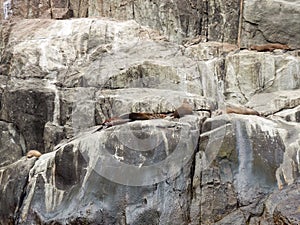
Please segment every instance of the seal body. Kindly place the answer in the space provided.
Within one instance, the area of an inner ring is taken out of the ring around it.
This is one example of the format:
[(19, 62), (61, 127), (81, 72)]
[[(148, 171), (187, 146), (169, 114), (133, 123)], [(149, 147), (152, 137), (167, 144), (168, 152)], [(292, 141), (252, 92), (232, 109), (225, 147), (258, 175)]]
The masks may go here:
[(193, 113), (193, 109), (191, 105), (186, 101), (184, 101), (182, 105), (175, 110), (173, 115), (175, 119), (176, 118), (180, 118), (186, 115), (192, 115)]
[(117, 125), (120, 125), (129, 122), (139, 120), (147, 120), (164, 118), (168, 115), (164, 114), (153, 113), (137, 112), (131, 112), (133, 113), (124, 114), (120, 116), (116, 117), (113, 117), (106, 120), (101, 124), (104, 126), (109, 127)]
[(109, 127), (117, 125), (119, 125), (132, 121), (129, 119), (124, 119), (120, 117), (114, 117), (110, 118), (106, 120), (101, 124), (104, 126)]
[(156, 119), (165, 118), (166, 116), (165, 114), (153, 113), (135, 113), (133, 112), (129, 114), (129, 119), (133, 120), (131, 121), (138, 120), (145, 120)]
[(276, 43), (268, 43), (270, 44), (258, 45), (253, 45), (249, 48), (252, 50), (261, 51), (274, 51), (275, 49), (279, 49), (288, 50), (291, 48), (287, 45)]
[(29, 158), (35, 157), (39, 158), (42, 154), (37, 150), (31, 150), (29, 151), (28, 151), (26, 155), (28, 159)]
[(261, 114), (255, 110), (250, 108), (239, 106), (226, 106), (226, 113), (228, 114), (233, 113), (247, 115), (255, 115), (259, 116)]

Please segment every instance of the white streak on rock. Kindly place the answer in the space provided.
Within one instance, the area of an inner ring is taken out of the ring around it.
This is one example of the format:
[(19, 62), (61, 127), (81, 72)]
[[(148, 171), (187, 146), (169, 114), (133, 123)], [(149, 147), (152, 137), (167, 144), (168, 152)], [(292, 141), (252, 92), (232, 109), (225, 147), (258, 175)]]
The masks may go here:
[(60, 105), (59, 92), (55, 84), (56, 82), (56, 77), (52, 80), (47, 80), (46, 88), (53, 90), (54, 94), (55, 94), (54, 103), (53, 120), (53, 124), (59, 126), (60, 116)]

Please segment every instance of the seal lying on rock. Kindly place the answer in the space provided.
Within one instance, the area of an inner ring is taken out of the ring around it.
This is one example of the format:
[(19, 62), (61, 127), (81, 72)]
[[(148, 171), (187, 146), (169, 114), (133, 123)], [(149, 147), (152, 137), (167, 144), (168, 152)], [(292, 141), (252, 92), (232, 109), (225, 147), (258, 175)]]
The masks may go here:
[(37, 150), (31, 150), (29, 151), (28, 151), (26, 155), (28, 159), (29, 158), (35, 157), (39, 158), (42, 154)]
[(101, 124), (107, 127), (118, 125), (120, 125), (129, 122), (139, 120), (144, 120), (157, 119), (164, 118), (168, 115), (164, 114), (153, 113), (137, 112), (131, 112), (133, 113), (124, 114), (118, 117), (113, 117), (106, 120)]
[(188, 103), (186, 99), (185, 99), (180, 107), (179, 107), (175, 110), (173, 114), (174, 118), (180, 118), (186, 115), (190, 115), (193, 114), (193, 110), (192, 106)]
[(131, 121), (138, 120), (144, 120), (157, 119), (164, 118), (168, 115), (164, 114), (154, 113), (134, 113), (134, 112), (129, 114), (129, 119), (133, 120)]
[(231, 113), (247, 115), (255, 115), (260, 116), (260, 113), (257, 111), (253, 109), (242, 106), (232, 105), (226, 105), (225, 107), (225, 111), (220, 111), (220, 110), (215, 114), (219, 115), (224, 113), (231, 114)]
[(241, 106), (240, 107), (236, 106), (235, 106), (229, 105), (231, 106), (226, 106), (226, 113), (230, 114), (231, 113), (241, 114), (246, 115), (255, 115), (259, 116), (260, 114), (260, 113), (253, 109)]
[(184, 100), (182, 105), (175, 110), (174, 113), (169, 114), (155, 113), (137, 112), (133, 112), (116, 117), (113, 117), (106, 120), (102, 123), (103, 126), (108, 127), (119, 125), (129, 122), (138, 120), (142, 120), (161, 119), (165, 118), (168, 116), (172, 116), (175, 118), (180, 118), (186, 115), (190, 115), (193, 114), (193, 109), (191, 105), (186, 101), (188, 100)]
[(261, 51), (274, 51), (276, 49), (290, 50), (290, 47), (288, 45), (276, 43), (268, 43), (270, 44), (258, 45), (253, 45), (249, 48), (252, 50)]
[(119, 125), (132, 121), (129, 119), (124, 119), (120, 117), (111, 117), (113, 118), (106, 119), (102, 124), (103, 126), (107, 127), (116, 126), (114, 125)]

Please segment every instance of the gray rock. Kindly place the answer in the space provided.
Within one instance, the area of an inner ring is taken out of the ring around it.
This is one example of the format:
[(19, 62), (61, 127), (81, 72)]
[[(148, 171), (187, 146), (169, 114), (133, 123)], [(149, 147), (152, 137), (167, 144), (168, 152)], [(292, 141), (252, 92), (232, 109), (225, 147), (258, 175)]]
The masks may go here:
[[(256, 52), (245, 50), (243, 50), (238, 53), (230, 53), (226, 58), (225, 66), (226, 74), (226, 79), (224, 85), (224, 93), (227, 99), (235, 102), (239, 102), (244, 104), (248, 102), (251, 98), (254, 95), (262, 93), (270, 93), (271, 96), (273, 92), (281, 91), (296, 90), (300, 88), (299, 66), (300, 62), (298, 57), (293, 55), (293, 53), (283, 53), (276, 55), (269, 52)], [(257, 102), (257, 99), (253, 100)]]
[(27, 159), (24, 157), (19, 160), (7, 166), (0, 168), (0, 193), (1, 191), (0, 199), (1, 203), (0, 212), (0, 224), (13, 224), (17, 220), (16, 216), (20, 206), (22, 206), (25, 195), (25, 190), (28, 180), (30, 170), (34, 164), (36, 159), (32, 158), (33, 159)]
[(12, 123), (8, 123), (3, 121), (0, 121), (0, 141), (1, 145), (0, 150), (1, 158), (0, 163), (0, 167), (2, 167), (10, 164), (13, 163), (25, 155), (26, 150), (24, 138), (14, 126)]
[(275, 191), (269, 198), (266, 202), (266, 209), (264, 215), (264, 220), (270, 222), (267, 224), (299, 224), (300, 219), (299, 206), (299, 184), (297, 181), (296, 183), (291, 185), (284, 189), (279, 191)]
[(293, 48), (299, 48), (300, 42), (299, 33), (296, 31), (300, 29), (300, 23), (296, 15), (299, 15), (300, 10), (300, 6), (298, 0), (277, 0), (273, 1), (269, 0), (245, 0), (244, 3), (243, 24), (242, 36), (242, 45), (244, 48), (248, 47), (253, 44), (265, 44), (266, 42), (287, 44)]
[[(288, 51), (258, 52), (238, 49), (240, 29), (242, 25), (242, 49), (254, 44), (287, 41), (291, 47), (298, 47), (297, 35), (287, 27), (297, 27), (298, 22), (291, 17), (293, 11), (297, 12), (298, 4), (292, 1), (275, 0), (274, 5), (262, 3), (263, 9), (257, 9), (258, 1), (245, 2), (243, 15), (239, 15), (240, 1), (126, 1), (58, 1), (52, 0), (50, 7), (48, 1), (30, 2), (14, 1), (12, 22), (0, 22), (0, 103), (1, 119), (9, 121), (1, 124), (1, 156), (9, 156), (1, 170), (0, 196), (7, 196), (0, 207), (1, 224), (17, 223), (22, 224), (245, 224), (275, 224), (281, 221), (299, 221), (295, 204), (286, 203), (298, 192), (296, 183), (299, 178), (299, 126), (298, 121), (299, 93), (299, 50)], [(128, 112), (149, 112), (170, 114), (164, 119), (132, 122), (108, 128), (101, 125), (105, 119)], [(268, 117), (226, 114), (214, 117), (216, 109), (223, 110), (226, 104), (235, 102), (253, 108)], [(119, 21), (108, 19), (91, 18), (64, 20), (18, 20), (14, 18), (50, 18), (57, 8), (61, 17), (66, 12), (73, 12), (74, 17), (101, 16), (110, 16), (121, 19), (137, 19)], [(44, 153), (29, 172), (34, 160), (19, 161), (22, 134), (25, 140), (25, 149), (36, 148)], [(278, 3), (282, 5), (281, 12), (287, 13), (291, 26), (282, 21), (287, 34), (282, 36), (282, 26), (272, 27), (273, 14), (268, 18), (262, 18), (278, 9)], [(193, 106), (193, 115), (174, 120), (170, 115), (185, 99)], [(257, 26), (248, 24), (252, 15), (256, 17)], [(286, 200), (274, 198), (281, 193), (287, 196)], [(256, 35), (259, 28), (264, 36)], [(27, 168), (20, 171), (24, 162)]]
[(53, 122), (47, 122), (44, 126), (44, 131), (43, 135), (44, 145), (45, 152), (49, 152), (53, 151), (55, 146), (59, 144), (62, 140), (66, 138), (66, 136), (65, 131), (63, 126), (59, 126), (56, 124), (51, 123)]
[(55, 151), (41, 156), (32, 170), (19, 217), (19, 223), (25, 224), (58, 222), (71, 224), (77, 221), (85, 222), (89, 224), (98, 223), (105, 224), (124, 223), (135, 224), (187, 224), (189, 199), (191, 179), (190, 170), (194, 152), (196, 150), (199, 133), (199, 118), (195, 116), (187, 116), (175, 122), (164, 120), (138, 121), (98, 131), (90, 131), (80, 134), (71, 141), (62, 145)]
[[(276, 171), (283, 159), (284, 151), (287, 144), (277, 130), (277, 123), (256, 116), (230, 115), (225, 114), (208, 120), (204, 123), (204, 127), (206, 127), (200, 137), (200, 150), (196, 157), (196, 164), (193, 185), (195, 192), (193, 196), (191, 208), (191, 216), (192, 224), (198, 224), (200, 219), (201, 222), (207, 224), (213, 223), (224, 224), (245, 224), (250, 214), (259, 216), (259, 213), (254, 213), (253, 209), (244, 207), (253, 204), (261, 204), (261, 200), (265, 198), (273, 190), (277, 188)], [(211, 130), (207, 128), (211, 126)]]
[[(148, 26), (159, 31), (171, 40), (180, 43), (185, 39), (193, 39), (196, 35), (203, 41), (223, 41), (231, 43), (235, 43), (237, 38), (239, 18), (239, 1), (235, 0), (225, 1), (191, 1), (187, 2), (183, 1), (177, 1), (171, 2), (167, 0), (161, 1), (154, 0), (140, 1), (125, 1), (117, 0), (111, 1), (89, 0), (74, 0), (46, 1), (44, 0), (39, 2), (32, 2), (28, 3), (20, 1), (16, 2), (12, 1), (10, 8), (12, 12), (9, 18), (15, 19), (22, 18), (30, 19), (31, 18), (45, 18), (66, 19), (72, 17), (82, 18), (83, 17), (105, 17), (114, 18), (120, 20), (129, 20), (133, 19), (143, 25)], [(4, 19), (3, 10), (3, 0), (0, 0), (0, 16)]]
[[(290, 109), (295, 108), (300, 105), (300, 90), (298, 89), (296, 90), (284, 91), (280, 91), (268, 93), (263, 93), (255, 95), (251, 98), (247, 104), (247, 106), (248, 106), (256, 110), (262, 114), (267, 116), (270, 115), (275, 114), (279, 116), (283, 114), (285, 109)], [(282, 110), (282, 113), (278, 113), (281, 112)]]
[[(145, 89), (141, 88), (127, 88), (129, 89), (107, 90), (102, 90), (96, 93), (97, 98), (96, 107), (98, 120), (97, 118), (97, 124), (101, 124), (106, 119), (128, 113), (129, 112), (163, 113), (166, 114), (174, 112), (182, 103), (186, 99), (193, 107), (194, 112), (201, 111), (205, 111), (210, 112), (215, 109), (215, 104), (210, 100), (193, 94), (189, 94), (183, 91), (161, 90), (150, 88)], [(132, 96), (136, 96), (133, 101)]]
[(47, 121), (52, 121), (54, 114), (54, 101), (55, 95), (53, 91), (49, 89), (42, 85), (40, 81), (32, 81), (27, 81), (10, 83), (5, 89), (2, 98), (2, 104), (1, 117), (3, 120), (11, 122), (17, 126), (22, 134), (23, 134), (25, 139), (26, 149), (36, 149), (44, 153), (44, 145), (43, 138), (44, 126)]
[(286, 121), (299, 122), (300, 122), (300, 106), (296, 106), (295, 108), (283, 110), (278, 112), (279, 113), (275, 113), (275, 115), (285, 119)]

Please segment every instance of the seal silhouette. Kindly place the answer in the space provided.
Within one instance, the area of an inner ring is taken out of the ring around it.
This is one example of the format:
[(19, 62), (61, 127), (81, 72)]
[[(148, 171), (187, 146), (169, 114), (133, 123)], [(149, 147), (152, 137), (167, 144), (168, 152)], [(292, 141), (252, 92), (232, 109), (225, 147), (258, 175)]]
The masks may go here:
[(28, 159), (29, 158), (36, 157), (38, 158), (43, 154), (41, 153), (37, 150), (31, 150), (29, 151), (28, 151), (26, 155)]
[(290, 47), (288, 45), (277, 43), (267, 43), (269, 44), (259, 45), (253, 45), (249, 48), (252, 50), (261, 51), (274, 51), (276, 49), (290, 50)]
[(186, 99), (184, 99), (184, 100), (181, 106), (180, 106), (175, 110), (173, 114), (174, 118), (180, 118), (186, 115), (192, 115), (193, 113), (193, 109), (191, 105), (190, 105)]

